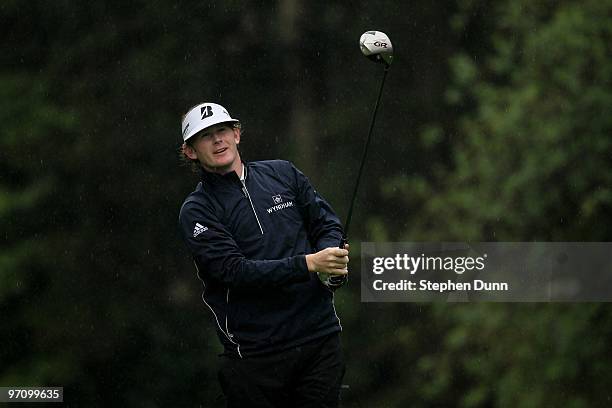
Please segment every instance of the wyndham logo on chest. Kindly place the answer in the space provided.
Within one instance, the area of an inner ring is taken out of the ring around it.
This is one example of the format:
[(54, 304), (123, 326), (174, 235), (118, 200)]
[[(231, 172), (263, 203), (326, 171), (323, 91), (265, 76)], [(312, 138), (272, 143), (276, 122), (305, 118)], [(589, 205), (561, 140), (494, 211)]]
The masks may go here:
[(284, 202), (281, 196), (282, 195), (274, 195), (273, 197), (272, 195), (272, 200), (275, 205), (267, 209), (267, 213), (271, 214), (280, 210), (291, 207), (294, 205), (292, 201)]

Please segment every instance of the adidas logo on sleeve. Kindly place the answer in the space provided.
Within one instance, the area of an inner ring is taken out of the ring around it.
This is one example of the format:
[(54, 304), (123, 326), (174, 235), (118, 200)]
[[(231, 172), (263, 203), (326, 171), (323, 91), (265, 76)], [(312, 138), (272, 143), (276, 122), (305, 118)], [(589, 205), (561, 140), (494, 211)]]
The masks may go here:
[(206, 227), (198, 223), (196, 223), (193, 233), (193, 237), (195, 238), (196, 237), (202, 233), (208, 230), (208, 227)]

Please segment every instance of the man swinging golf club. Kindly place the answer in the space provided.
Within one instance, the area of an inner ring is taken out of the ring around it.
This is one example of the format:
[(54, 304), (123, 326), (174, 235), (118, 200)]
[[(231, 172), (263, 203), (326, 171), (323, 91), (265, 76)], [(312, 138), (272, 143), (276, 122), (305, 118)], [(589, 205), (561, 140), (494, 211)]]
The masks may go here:
[[(182, 124), (183, 154), (200, 168), (201, 180), (195, 191), (188, 196), (180, 211), (180, 224), (204, 288), (202, 298), (212, 311), (224, 350), (219, 379), (229, 407), (334, 407), (338, 405), (340, 385), (344, 374), (344, 363), (338, 337), (341, 328), (333, 303), (333, 291), (347, 282), (348, 247), (340, 222), (329, 205), (313, 188), (306, 177), (288, 161), (242, 162), (237, 146), (240, 141), (240, 124), (221, 105), (205, 103), (194, 107), (185, 114)], [(365, 56), (385, 67), (345, 225), (347, 232), (386, 76), (393, 59), (393, 47), (387, 35), (378, 31), (367, 31), (360, 38), (360, 49)], [(323, 283), (315, 274), (326, 277)]]
[[(316, 191), (305, 176), (289, 162), (280, 160), (253, 162), (242, 161), (238, 147), (241, 136), (240, 123), (223, 107), (214, 103), (202, 103), (190, 109), (182, 119), (183, 155), (199, 167), (201, 180), (182, 206), (179, 217), (181, 230), (204, 287), (202, 298), (211, 311), (224, 352), (221, 357), (219, 380), (229, 407), (334, 407), (338, 405), (339, 391), (345, 368), (338, 333), (342, 328), (333, 304), (333, 291), (346, 282), (349, 246), (337, 247), (343, 235), (341, 224), (331, 207)], [(316, 273), (329, 274), (325, 283), (320, 280)]]

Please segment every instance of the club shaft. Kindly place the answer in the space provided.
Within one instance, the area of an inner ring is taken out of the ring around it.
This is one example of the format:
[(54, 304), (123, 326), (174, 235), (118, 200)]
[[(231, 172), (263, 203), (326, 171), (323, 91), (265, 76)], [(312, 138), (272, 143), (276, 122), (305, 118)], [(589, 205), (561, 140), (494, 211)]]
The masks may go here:
[(379, 91), (374, 108), (370, 123), (368, 134), (356, 180), (356, 181), (352, 195), (346, 221), (344, 225), (344, 235), (339, 247), (342, 249), (347, 241), (348, 233), (349, 229), (355, 202), (362, 174), (370, 144), (377, 113), (389, 67), (389, 65), (385, 65), (384, 71)]

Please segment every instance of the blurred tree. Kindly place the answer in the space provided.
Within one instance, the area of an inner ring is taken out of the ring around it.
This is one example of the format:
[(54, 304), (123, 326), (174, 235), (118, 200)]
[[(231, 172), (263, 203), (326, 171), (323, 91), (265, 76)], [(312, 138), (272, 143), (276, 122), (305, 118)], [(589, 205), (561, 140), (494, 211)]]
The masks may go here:
[[(475, 106), (461, 116), (455, 134), (446, 134), (440, 126), (431, 127), (420, 135), (425, 147), (448, 143), (452, 145), (452, 161), (434, 162), (431, 167), (436, 175), (434, 182), (421, 173), (411, 180), (394, 180), (383, 190), (392, 193), (393, 187), (400, 197), (409, 197), (408, 204), (418, 203), (420, 215), (402, 236), (424, 235), (431, 239), (488, 240), (607, 240), (611, 237), (606, 226), (610, 220), (612, 174), (610, 166), (612, 118), (606, 113), (612, 101), (611, 27), (609, 18), (610, 2), (570, 2), (552, 6), (546, 2), (514, 2), (493, 5), (486, 19), (498, 22), (490, 38), (493, 52), (477, 59), (475, 55), (457, 54), (450, 62), (456, 78), (446, 95), (450, 107)], [(480, 7), (479, 2), (464, 2), (465, 11), (456, 20), (457, 28), (463, 31), (473, 9)]]
[[(612, 118), (607, 112), (612, 104), (612, 2), (593, 1), (571, 2), (464, 2), (459, 3), (460, 11), (451, 21), (460, 34), (481, 30), (481, 40), (491, 39), (489, 44), (470, 54), (468, 46), (449, 61), (455, 76), (445, 96), (450, 115), (460, 115), (456, 124), (433, 123), (420, 133), (422, 147), (438, 153), (441, 143), (450, 146), (449, 160), (437, 160), (410, 177), (396, 177), (381, 188), (387, 198), (403, 202), (416, 212), (406, 214), (411, 226), (401, 230), (390, 229), (400, 240), (517, 241), (610, 241), (611, 193)], [(399, 314), (387, 316), (387, 325), (377, 331), (387, 333), (395, 328), (396, 344), (383, 347), (378, 359), (397, 376), (378, 391), (386, 395), (383, 406), (570, 406), (579, 407), (608, 405), (609, 395), (606, 384), (612, 373), (602, 361), (608, 354), (604, 345), (610, 342), (610, 309), (607, 304), (587, 305), (426, 305), (419, 319), (430, 319), (431, 324), (414, 331), (416, 323)], [(399, 222), (381, 217), (385, 226), (396, 226)], [(419, 335), (428, 336), (431, 343), (422, 345)], [(398, 371), (397, 367), (409, 363), (412, 369)], [(391, 359), (407, 351), (400, 363)]]
[[(55, 285), (55, 273), (50, 275), (46, 272), (58, 265), (57, 260), (53, 255), (54, 239), (61, 235), (54, 224), (60, 213), (52, 197), (61, 187), (60, 174), (48, 170), (58, 167), (58, 156), (66, 151), (59, 141), (63, 138), (73, 138), (76, 122), (74, 113), (53, 104), (48, 95), (49, 86), (46, 78), (39, 75), (26, 73), (14, 74), (0, 74), (0, 120), (3, 128), (0, 144), (0, 232), (2, 230), (0, 256), (0, 313), (4, 322), (0, 329), (0, 336), (3, 340), (0, 357), (4, 367), (16, 364), (19, 368), (4, 376), (0, 374), (0, 384), (26, 384), (32, 381), (49, 379), (49, 365), (59, 364), (58, 372), (65, 367), (53, 354), (41, 352), (41, 339), (33, 338), (38, 329), (54, 331), (53, 323), (57, 318), (31, 303), (31, 299), (58, 289)], [(56, 149), (48, 148), (55, 145)]]

